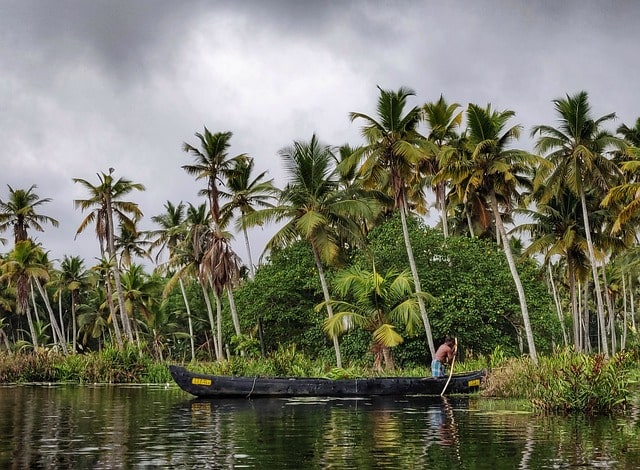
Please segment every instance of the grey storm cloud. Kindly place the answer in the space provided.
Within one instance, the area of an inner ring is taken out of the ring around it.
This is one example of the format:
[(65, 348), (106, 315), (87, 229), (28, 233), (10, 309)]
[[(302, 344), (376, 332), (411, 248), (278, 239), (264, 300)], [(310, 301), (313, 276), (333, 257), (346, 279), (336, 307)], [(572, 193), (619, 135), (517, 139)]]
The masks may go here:
[[(640, 2), (632, 1), (526, 1), (490, 0), (437, 2), (429, 0), (314, 1), (100, 0), (0, 0), (0, 162), (0, 199), (6, 199), (9, 186), (26, 189), (35, 183), (39, 195), (53, 200), (41, 210), (60, 221), (60, 226), (35, 235), (56, 260), (64, 254), (79, 254), (89, 260), (97, 255), (97, 243), (90, 231), (73, 239), (83, 215), (74, 208), (73, 201), (86, 196), (72, 178), (97, 182), (96, 173), (116, 168), (116, 174), (146, 185), (146, 191), (130, 195), (144, 213), (143, 228), (150, 228), (150, 217), (162, 212), (165, 201), (202, 203), (197, 195), (201, 185), (180, 168), (191, 160), (181, 149), (182, 142), (197, 143), (194, 134), (206, 126), (213, 131), (233, 131), (230, 154), (247, 153), (255, 158), (257, 171), (266, 171), (281, 186), (285, 180), (277, 155), (278, 149), (317, 133), (320, 139), (331, 144), (359, 143), (359, 124), (349, 122), (348, 112), (376, 113), (377, 85), (391, 90), (405, 85), (417, 91), (413, 105), (435, 100), (441, 95), (464, 106), (470, 102), (516, 111), (515, 123), (524, 125), (522, 148), (529, 146), (528, 131), (534, 124), (555, 124), (551, 100), (582, 90), (588, 90), (595, 115), (617, 112), (618, 123), (632, 124), (640, 114), (640, 95), (637, 91)], [(275, 229), (266, 227), (250, 234), (257, 253)], [(237, 243), (238, 253), (243, 256), (243, 243)]]

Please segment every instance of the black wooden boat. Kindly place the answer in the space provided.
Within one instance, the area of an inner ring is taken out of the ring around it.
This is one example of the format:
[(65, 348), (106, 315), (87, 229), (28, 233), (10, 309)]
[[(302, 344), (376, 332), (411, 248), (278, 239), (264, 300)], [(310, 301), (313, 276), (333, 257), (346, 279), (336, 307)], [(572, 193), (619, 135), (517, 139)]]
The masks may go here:
[[(172, 377), (181, 389), (197, 397), (210, 398), (220, 398), (243, 397), (247, 398), (268, 397), (341, 397), (435, 395), (441, 394), (449, 377), (437, 377), (420, 378), (398, 377), (343, 379), (334, 380), (321, 378), (249, 377), (217, 376), (193, 373), (182, 367), (171, 365), (169, 367)], [(454, 374), (446, 388), (446, 394), (467, 394), (478, 390), (486, 375), (486, 371), (481, 370), (466, 373)]]

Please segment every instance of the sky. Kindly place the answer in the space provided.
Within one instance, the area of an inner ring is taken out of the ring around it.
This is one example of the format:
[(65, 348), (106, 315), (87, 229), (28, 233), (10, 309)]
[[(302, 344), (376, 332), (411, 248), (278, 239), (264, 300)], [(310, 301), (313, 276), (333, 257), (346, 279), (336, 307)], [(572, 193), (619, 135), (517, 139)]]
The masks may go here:
[[(321, 1), (285, 0), (206, 1), (202, 0), (0, 0), (0, 200), (8, 201), (9, 187), (25, 190), (35, 184), (38, 197), (52, 199), (38, 211), (60, 221), (58, 229), (46, 224), (44, 233), (30, 232), (55, 261), (76, 254), (93, 266), (100, 249), (92, 226), (76, 237), (76, 231), (86, 214), (74, 207), (74, 200), (89, 197), (82, 186), (72, 181), (78, 177), (98, 185), (98, 174), (113, 168), (115, 175), (143, 184), (147, 190), (128, 194), (127, 199), (137, 203), (144, 214), (141, 229), (155, 229), (150, 217), (163, 213), (165, 202), (202, 204), (198, 191), (204, 186), (180, 167), (194, 161), (182, 148), (184, 141), (197, 146), (196, 131), (233, 132), (229, 156), (245, 153), (254, 158), (257, 173), (265, 170), (279, 188), (287, 182), (277, 151), (297, 141), (308, 141), (314, 133), (327, 145), (361, 144), (360, 124), (349, 120), (350, 111), (374, 115), (379, 87), (392, 90), (407, 86), (415, 91), (409, 106), (435, 101), (442, 94), (447, 101), (513, 110), (517, 115), (510, 123), (524, 126), (519, 148), (533, 150), (529, 135), (532, 125), (558, 123), (551, 100), (587, 90), (595, 117), (616, 112), (612, 130), (622, 123), (632, 126), (640, 115), (640, 63), (638, 59), (640, 3), (633, 0), (608, 1), (422, 0)], [(254, 262), (278, 227), (268, 226), (250, 231)], [(247, 263), (243, 238), (239, 233), (232, 244), (236, 252)], [(0, 252), (11, 249), (13, 233), (0, 234), (9, 241)]]

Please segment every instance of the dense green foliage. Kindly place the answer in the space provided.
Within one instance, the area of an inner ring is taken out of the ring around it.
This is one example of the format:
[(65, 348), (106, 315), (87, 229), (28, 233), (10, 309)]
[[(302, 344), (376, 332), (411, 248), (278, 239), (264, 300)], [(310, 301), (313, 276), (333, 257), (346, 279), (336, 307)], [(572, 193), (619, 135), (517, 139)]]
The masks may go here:
[[(521, 331), (518, 300), (504, 255), (493, 242), (463, 237), (451, 237), (445, 241), (440, 232), (422, 225), (415, 219), (410, 219), (412, 242), (424, 289), (438, 300), (429, 308), (436, 339), (449, 334), (458, 337), (461, 352), (466, 356), (488, 353), (498, 346), (512, 354), (517, 354)], [(301, 243), (290, 248), (274, 252), (267, 264), (258, 269), (255, 279), (248, 281), (236, 291), (236, 301), (244, 328), (255, 327), (259, 318), (262, 323), (264, 344), (269, 352), (283, 345), (295, 343), (302, 351), (313, 357), (327, 353), (331, 347), (322, 331), (323, 313), (314, 313), (313, 308), (323, 300), (310, 249)], [(375, 258), (376, 270), (401, 269), (407, 264), (399, 219), (392, 218), (369, 233), (369, 250), (353, 252), (353, 264), (371, 270), (371, 256)], [(538, 277), (534, 263), (526, 262), (519, 266), (526, 291), (530, 298), (530, 309), (537, 342), (541, 351), (550, 351), (554, 340), (558, 339), (560, 331), (557, 319), (552, 313), (552, 302), (545, 285)], [(402, 366), (428, 364), (430, 360), (423, 331), (394, 349), (396, 356)], [(354, 331), (342, 337), (341, 343), (345, 359), (362, 360), (370, 345), (370, 338), (362, 332)], [(400, 332), (403, 325), (396, 325)]]
[[(438, 302), (431, 307), (430, 316), (435, 338), (443, 339), (445, 335), (457, 336), (461, 352), (467, 355), (486, 354), (499, 345), (513, 354), (517, 353), (522, 331), (517, 294), (503, 253), (490, 241), (453, 236), (445, 240), (440, 231), (424, 226), (415, 218), (409, 220), (411, 227), (411, 239), (424, 291), (436, 297)], [(553, 341), (560, 332), (557, 320), (552, 314), (552, 301), (543, 282), (539, 279), (533, 263), (523, 263), (519, 266), (524, 287), (528, 297), (536, 341), (541, 351), (549, 351)], [(406, 265), (406, 253), (403, 246), (400, 224), (397, 217), (373, 230), (370, 236), (370, 252), (357, 255), (355, 262), (363, 266), (370, 265), (372, 255), (379, 270)]]

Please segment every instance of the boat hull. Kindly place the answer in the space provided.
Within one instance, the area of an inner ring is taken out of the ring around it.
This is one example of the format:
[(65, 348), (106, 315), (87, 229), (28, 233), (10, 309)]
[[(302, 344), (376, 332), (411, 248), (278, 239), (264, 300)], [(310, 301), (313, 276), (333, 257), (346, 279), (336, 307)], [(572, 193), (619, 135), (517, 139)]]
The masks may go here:
[[(441, 395), (449, 377), (436, 378), (432, 377), (426, 378), (393, 377), (375, 378), (347, 379), (334, 380), (319, 378), (282, 378), (217, 376), (193, 373), (182, 367), (169, 365), (171, 375), (180, 388), (194, 396), (206, 398), (240, 398), (275, 397), (343, 397), (382, 396)], [(461, 374), (454, 374), (446, 388), (446, 394), (467, 394), (477, 391), (486, 377), (486, 371), (482, 370)]]

